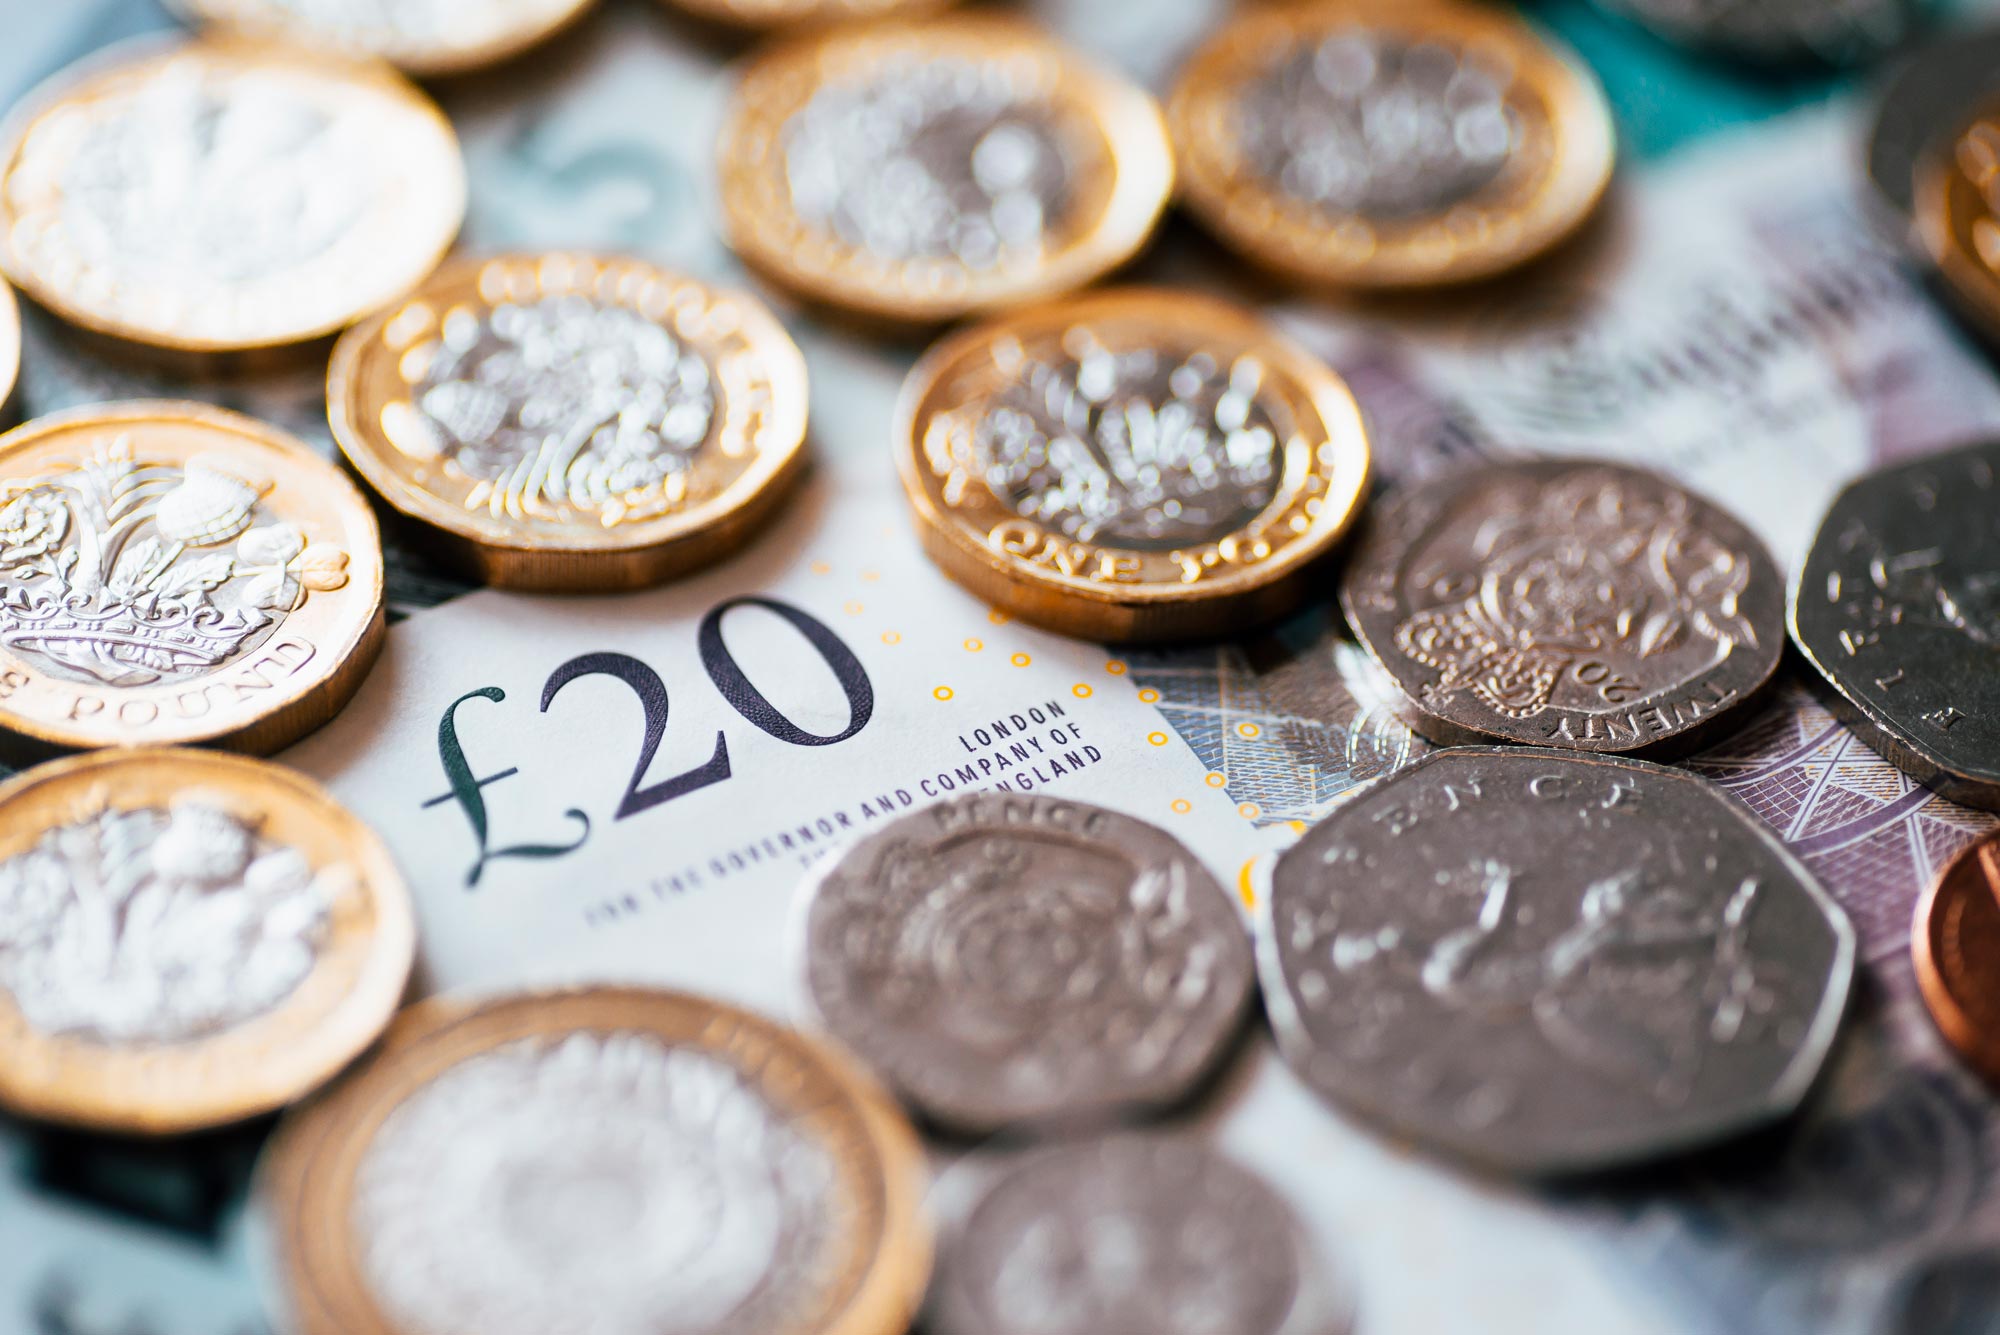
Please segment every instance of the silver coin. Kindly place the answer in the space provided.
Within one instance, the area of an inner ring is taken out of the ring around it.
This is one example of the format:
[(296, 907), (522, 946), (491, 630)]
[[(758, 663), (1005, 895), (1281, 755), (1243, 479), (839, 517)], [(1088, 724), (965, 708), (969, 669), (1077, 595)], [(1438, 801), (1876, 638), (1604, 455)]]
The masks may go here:
[(1346, 569), (1340, 598), (1359, 640), (1402, 689), (1409, 724), (1442, 746), (1497, 741), (1615, 753), (1681, 754), (1697, 746), (1768, 687), (1783, 650), (1783, 581), (1767, 551), (1747, 528), (1713, 505), (1652, 473), (1588, 460), (1496, 464), (1422, 486), (1376, 514)]
[(1034, 1151), (998, 1173), (946, 1234), (924, 1326), (933, 1335), (1338, 1335), (1350, 1325), (1344, 1291), (1284, 1200), (1253, 1173), (1184, 1137), (1125, 1137)]
[(1834, 710), (1883, 756), (1951, 800), (2000, 811), (2000, 442), (1970, 446), (1882, 469), (1853, 482), (1835, 498), (1791, 587), (1791, 633), (1806, 657), (1832, 687)]
[(1742, 59), (1775, 63), (1807, 61), (1838, 65), (1859, 65), (1881, 57), (1908, 37), (1926, 6), (1923, 0), (1594, 0), (1600, 8), (1624, 16), (1681, 45)]
[(2000, 91), (2000, 29), (1956, 32), (1926, 44), (1897, 65), (1880, 86), (1865, 147), (1864, 165), (1875, 195), (1897, 233), (1907, 233), (1913, 221), (1915, 175), (1918, 166), (1969, 121), (1976, 108)]
[(1875, 1328), (1882, 1335), (2000, 1335), (2000, 1243), (1986, 1242), (1926, 1256), (1904, 1272), (1893, 1286)]
[(1226, 892), (1184, 846), (1161, 830), (1113, 811), (1039, 795), (967, 794), (902, 817), (825, 862), (807, 886), (802, 935), (806, 993), (821, 1020), (910, 1104), (936, 1122), (972, 1133), (1018, 1123), (1081, 1120), (1177, 1101), (1206, 1073), (1238, 1030), (1254, 984), (1254, 961), (1243, 922)]
[(1702, 778), (1642, 761), (1515, 748), (1462, 748), (1436, 753), (1352, 798), (1279, 859), (1258, 937), (1266, 1005), (1287, 1061), (1323, 1096), (1422, 1144), (1518, 1174), (1541, 1176), (1611, 1167), (1693, 1147), (1789, 1113), (1814, 1077), (1835, 1034), (1849, 985), (1856, 940), (1847, 918), (1767, 829)]

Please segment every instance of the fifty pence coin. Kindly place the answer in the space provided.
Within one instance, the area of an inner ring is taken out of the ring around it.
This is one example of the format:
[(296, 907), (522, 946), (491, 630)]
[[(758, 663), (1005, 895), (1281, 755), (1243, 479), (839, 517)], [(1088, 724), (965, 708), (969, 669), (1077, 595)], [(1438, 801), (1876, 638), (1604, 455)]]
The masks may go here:
[(1924, 0), (1594, 0), (1600, 9), (1624, 15), (1676, 44), (1739, 59), (1777, 64), (1806, 61), (1837, 65), (1858, 65), (1877, 59), (1903, 43), (1917, 24)]
[(1926, 44), (1898, 63), (1885, 79), (1877, 96), (1865, 145), (1864, 166), (1875, 196), (1898, 235), (1914, 234), (1915, 180), (1919, 166), (1927, 162), (1964, 124), (1976, 108), (2000, 93), (2000, 28), (1968, 31), (1960, 30)]
[(724, 223), (733, 248), (767, 278), (812, 300), (886, 322), (922, 324), (1055, 295), (1090, 282), (1132, 257), (1153, 231), (1173, 182), (1172, 158), (1160, 112), (1145, 91), (1088, 63), (1037, 27), (1009, 17), (986, 15), (846, 28), (787, 41), (754, 59), (734, 93), (718, 153)]
[(1987, 442), (1880, 469), (1849, 484), (1833, 501), (1791, 585), (1791, 633), (1805, 656), (1833, 689), (1832, 706), (1880, 754), (1950, 800), (2000, 811), (2000, 444)]
[(362, 57), (380, 57), (417, 76), (453, 74), (498, 63), (553, 35), (585, 12), (594, 0), (167, 0), (186, 19), (253, 36), (275, 38), (318, 49), (331, 49)]
[(1285, 1058), (1320, 1095), (1412, 1140), (1513, 1174), (1550, 1175), (1608, 1168), (1693, 1148), (1788, 1115), (1812, 1081), (1835, 1035), (1849, 986), (1856, 938), (1847, 917), (1768, 829), (1702, 778), (1642, 761), (1522, 748), (1462, 748), (1438, 752), (1351, 798), (1279, 858), (1258, 928), (1265, 1002)]
[(801, 961), (807, 998), (822, 1023), (916, 1109), (956, 1131), (985, 1132), (1024, 1122), (1074, 1123), (1176, 1102), (1189, 1093), (1239, 1031), (1254, 981), (1254, 962), (1240, 915), (1226, 892), (1179, 841), (1153, 826), (1113, 811), (1039, 795), (980, 793), (960, 796), (900, 818), (819, 865), (803, 893)]
[(1919, 902), (1910, 934), (1916, 976), (1927, 1007), (1940, 1032), (1971, 1066), (1993, 1081), (2000, 1082), (2000, 835), (1990, 835), (1959, 853)]
[(1252, 7), (1233, 16), (1188, 62), (1170, 99), (1168, 115), (1187, 202), (1201, 220), (1244, 257), (1305, 283), (1374, 288), (1425, 286), (1491, 276), (1531, 259), (1572, 233), (1594, 210), (1613, 172), (1614, 135), (1603, 93), (1586, 67), (1506, 10), (1451, 0), (1338, 0), (1328, 4)]
[(352, 695), (380, 648), (384, 628), (381, 542), (369, 504), (339, 470), (287, 435), (248, 417), (196, 403), (132, 402), (80, 409), (36, 419), (0, 436), (0, 728), (48, 746), (72, 748), (206, 742), (257, 753), (274, 751), (324, 723)]
[(272, 763), (209, 752), (151, 748), (101, 752), (54, 761), (0, 784), (0, 1103), (17, 1114), (123, 1132), (177, 1133), (239, 1120), (288, 1104), (330, 1077), (377, 1037), (399, 1003), (413, 961), (414, 925), (406, 888), (381, 842), (312, 780)]
[(761, 303), (630, 259), (548, 254), (485, 258), (449, 268), (340, 339), (330, 364), (327, 402), (334, 435), (353, 466), (392, 507), (430, 527), (456, 563), (497, 586), (544, 590), (633, 588), (712, 562), (745, 540), (772, 512), (799, 472), (807, 418), (807, 375), (800, 351)]
[(832, 1053), (758, 1016), (691, 995), (628, 988), (510, 996), (475, 1005), (429, 1002), (404, 1013), (365, 1064), (285, 1120), (263, 1154), (256, 1191), (284, 1328), (302, 1335), (535, 1335), (586, 1328), (601, 1335), (902, 1335), (919, 1304), (930, 1267), (921, 1150), (907, 1122), (877, 1089)]
[(1498, 741), (1606, 752), (1684, 754), (1757, 697), (1771, 680), (1783, 651), (1784, 582), (1764, 547), (1746, 527), (1718, 508), (1656, 474), (1596, 461), (1539, 461), (1492, 465), (1418, 487), (1375, 511), (1344, 572), (1340, 599), (1360, 641), (1403, 689), (1412, 726), (1440, 745)]
[(1042, 1149), (991, 1165), (968, 1161), (940, 1183), (940, 1196), (960, 1187), (971, 1197), (945, 1235), (924, 1327), (935, 1335), (1132, 1335), (1339, 1335), (1351, 1326), (1351, 1305), (1343, 1288), (1286, 1202), (1255, 1174), (1187, 1137), (1125, 1136)]
[(74, 325), (118, 341), (187, 354), (245, 353), (305, 342), (331, 334), (397, 296), (428, 273), (451, 245), (465, 209), (466, 185), (456, 137), (438, 108), (385, 64), (346, 61), (321, 50), (219, 36), (122, 46), (64, 72), (32, 95), (0, 131), (0, 267), (26, 294)]
[(2000, 339), (2000, 102), (1952, 126), (1928, 159), (1920, 162), (1915, 187), (1917, 233), (1929, 257), (1941, 273), (1957, 309), (1990, 339)]
[(893, 436), (923, 546), (946, 572), (983, 598), (1033, 623), (1100, 641), (1154, 641), (1220, 634), (1274, 619), (1294, 609), (1310, 593), (1315, 561), (1332, 550), (1358, 513), (1369, 473), (1369, 443), (1351, 393), (1340, 376), (1243, 309), (1189, 292), (1122, 288), (1007, 315), (947, 338), (929, 351), (905, 380)]

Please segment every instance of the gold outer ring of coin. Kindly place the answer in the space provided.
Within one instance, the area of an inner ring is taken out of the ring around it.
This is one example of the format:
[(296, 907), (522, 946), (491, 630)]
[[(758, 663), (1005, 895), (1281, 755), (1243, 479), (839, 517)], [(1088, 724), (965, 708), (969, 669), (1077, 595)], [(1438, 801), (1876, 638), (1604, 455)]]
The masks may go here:
[[(350, 463), (395, 510), (423, 524), (450, 561), (496, 587), (549, 592), (640, 588), (712, 563), (744, 543), (779, 508), (802, 469), (808, 406), (807, 370), (798, 347), (764, 305), (748, 294), (717, 290), (635, 259), (557, 253), (484, 257), (452, 265), (404, 299), (350, 330), (338, 341), (329, 366), (327, 397), (332, 432)], [(422, 376), (412, 359), (450, 313), (573, 293), (619, 304), (659, 323), (706, 360), (718, 389), (717, 420), (701, 450), (714, 467), (741, 467), (722, 487), (689, 507), (610, 522), (544, 513), (534, 499), (487, 497), (483, 510), (474, 502), (491, 490), (441, 463), (428, 465), (397, 446), (390, 425), (399, 413), (408, 418), (411, 380)]]
[[(1918, 902), (1910, 936), (1914, 971), (1927, 1008), (1941, 1034), (1962, 1057), (1989, 1080), (2000, 1083), (2000, 833), (1991, 833), (1961, 851), (1944, 869)], [(1976, 951), (1987, 952), (1971, 958), (1968, 943)]]
[(168, 8), (187, 21), (253, 38), (282, 40), (319, 49), (331, 49), (358, 58), (383, 58), (414, 77), (432, 77), (458, 74), (498, 64), (552, 38), (579, 20), (597, 0), (553, 0), (542, 12), (477, 42), (400, 47), (379, 43), (373, 47), (343, 38), (336, 27), (302, 18), (271, 0), (167, 0)]
[[(1327, 366), (1240, 306), (1190, 292), (1152, 287), (1097, 291), (996, 318), (946, 337), (925, 354), (903, 383), (891, 439), (924, 550), (954, 579), (983, 599), (1029, 622), (1070, 635), (1105, 642), (1158, 642), (1225, 634), (1269, 622), (1296, 608), (1309, 595), (1315, 564), (1346, 534), (1359, 512), (1370, 474), (1370, 447), (1360, 412), (1346, 383)], [(994, 376), (994, 349), (1018, 349), (1037, 339), (1057, 339), (1081, 324), (1158, 330), (1175, 349), (1215, 351), (1220, 360), (1253, 351), (1264, 362), (1300, 431), (1287, 444), (1279, 492), (1254, 520), (1221, 539), (1171, 552), (1073, 542), (1034, 523), (1000, 500), (963, 456), (969, 446), (950, 422), (960, 381)]]
[[(297, 357), (409, 288), (436, 268), (453, 244), (466, 209), (467, 185), (456, 133), (438, 106), (384, 61), (347, 59), (328, 52), (219, 33), (184, 39), (135, 38), (107, 47), (55, 74), (24, 97), (0, 125), (0, 272), (28, 297), (107, 351), (198, 370), (221, 362), (230, 369), (253, 369)], [(378, 275), (358, 275), (340, 287), (345, 296), (339, 308), (249, 337), (222, 337), (197, 334), (107, 311), (41, 271), (21, 251), (22, 203), (14, 184), (23, 151), (39, 127), (127, 91), (156, 68), (187, 54), (222, 66), (289, 70), (314, 83), (340, 80), (351, 94), (370, 97), (403, 118), (398, 137), (411, 142), (430, 135), (442, 171), (425, 178), (434, 196), (424, 208), (403, 200), (396, 218), (430, 217), (436, 224)]]
[(1987, 106), (1918, 166), (1914, 197), (1917, 233), (1926, 252), (1943, 275), (1959, 309), (1986, 337), (2000, 341), (2000, 212), (1984, 193), (1991, 189), (2000, 201), (2000, 103)]
[(327, 1081), (379, 1036), (399, 1005), (415, 956), (415, 924), (407, 888), (380, 839), (313, 780), (278, 764), (210, 751), (148, 748), (100, 751), (50, 762), (0, 783), (0, 863), (19, 855), (52, 826), (87, 819), (98, 811), (167, 807), (195, 792), (257, 825), (260, 834), (299, 850), (316, 871), (339, 876), (324, 946), (310, 973), (270, 1011), (210, 1034), (182, 1041), (121, 1044), (75, 1035), (53, 1035), (33, 1029), (6, 990), (0, 988), (0, 1103), (19, 1115), (123, 1133), (176, 1134), (236, 1122), (286, 1105)]
[[(11, 733), (30, 740), (21, 755), (94, 747), (204, 743), (257, 754), (274, 752), (327, 722), (351, 697), (379, 653), (384, 633), (382, 550), (374, 515), (358, 489), (334, 466), (295, 438), (250, 417), (196, 402), (134, 401), (75, 409), (34, 419), (0, 436), (0, 510), (38, 483), (74, 476), (80, 465), (124, 438), (135, 463), (181, 466), (199, 458), (229, 463), (237, 492), (225, 515), (246, 504), (237, 533), (217, 542), (189, 532), (178, 555), (156, 568), (163, 580), (181, 557), (230, 561), (229, 580), (254, 571), (290, 584), (297, 599), (266, 633), (253, 629), (210, 672), (184, 680), (121, 686), (83, 670), (51, 671), (36, 649), (10, 644), (20, 615), (0, 609), (0, 743)], [(59, 552), (82, 519), (66, 507), (62, 533), (51, 535), (50, 515), (18, 535), (0, 527), (11, 570), (0, 568), (0, 590), (6, 590), (32, 547)], [(163, 648), (196, 633), (201, 601), (190, 587), (152, 604), (162, 621), (149, 639)], [(139, 513), (157, 509), (163, 497), (143, 478), (133, 476), (114, 499), (119, 510), (105, 527), (130, 540)], [(87, 644), (136, 643), (137, 628), (56, 624), (63, 600), (51, 590), (35, 633), (77, 630)], [(279, 561), (276, 547), (246, 555), (237, 544), (263, 507), (300, 542)], [(80, 589), (89, 599), (82, 611), (104, 612), (103, 594)], [(254, 502), (242, 502), (240, 488), (264, 486)], [(185, 617), (174, 612), (175, 600), (188, 604)], [(116, 554), (102, 545), (99, 565)], [(200, 637), (215, 648), (211, 625)], [(116, 560), (100, 579), (115, 577)]]
[(0, 281), (0, 428), (12, 421), (13, 395), (18, 386), (22, 352), (22, 331), (18, 304), (11, 289), (4, 281)]
[[(733, 95), (717, 151), (725, 234), (740, 257), (768, 280), (807, 300), (885, 325), (923, 325), (1051, 297), (1091, 282), (1133, 258), (1151, 235), (1173, 187), (1173, 156), (1159, 108), (1143, 89), (1089, 63), (1033, 23), (999, 15), (962, 15), (837, 29), (771, 45), (751, 61)], [(971, 272), (951, 260), (883, 260), (805, 223), (792, 206), (783, 145), (787, 124), (821, 87), (907, 56), (1005, 63), (1067, 117), (1089, 124), (1103, 161), (1099, 170), (1081, 172), (1086, 199), (1074, 205), (1050, 252), (1034, 265)]]
[[(1531, 260), (1565, 239), (1593, 213), (1608, 186), (1615, 161), (1615, 133), (1604, 93), (1586, 66), (1505, 8), (1454, 0), (1327, 0), (1249, 9), (1228, 22), (1187, 62), (1168, 100), (1168, 118), (1179, 162), (1183, 199), (1207, 227), (1244, 258), (1285, 277), (1325, 287), (1375, 289), (1426, 287), (1488, 278)], [(1280, 195), (1255, 176), (1235, 143), (1233, 104), (1247, 82), (1263, 78), (1276, 55), (1350, 27), (1491, 52), (1516, 74), (1508, 100), (1537, 107), (1552, 142), (1528, 144), (1532, 157), (1507, 166), (1500, 196), (1389, 227), (1352, 216), (1339, 218)]]
[(940, 11), (957, 4), (960, 0), (659, 0), (663, 5), (706, 22), (742, 30), (770, 30), (916, 17)]
[(639, 1031), (735, 1064), (837, 1146), (836, 1169), (853, 1197), (867, 1201), (876, 1227), (851, 1267), (845, 1294), (787, 1329), (814, 1335), (901, 1335), (915, 1315), (931, 1270), (932, 1238), (923, 1207), (926, 1173), (922, 1148), (905, 1115), (846, 1054), (746, 1010), (685, 992), (611, 986), (516, 994), (481, 1001), (431, 1000), (405, 1010), (366, 1061), (284, 1118), (259, 1159), (256, 1190), (273, 1274), (297, 1335), (410, 1335), (383, 1312), (368, 1288), (350, 1220), (360, 1163), (387, 1118), (423, 1086), (462, 1061), (506, 1044), (579, 1032)]

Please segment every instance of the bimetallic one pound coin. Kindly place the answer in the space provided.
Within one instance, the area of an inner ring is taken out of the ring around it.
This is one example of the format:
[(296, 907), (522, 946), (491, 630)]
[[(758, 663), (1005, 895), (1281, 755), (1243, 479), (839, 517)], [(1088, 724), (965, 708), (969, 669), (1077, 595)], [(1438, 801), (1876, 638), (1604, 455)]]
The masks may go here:
[(1340, 598), (1358, 638), (1403, 690), (1410, 725), (1442, 745), (1495, 741), (1621, 753), (1685, 754), (1756, 699), (1772, 680), (1784, 646), (1784, 584), (1772, 558), (1751, 531), (1718, 508), (1656, 474), (1595, 461), (1540, 461), (1487, 466), (1419, 487), (1375, 511), (1344, 572)]
[(922, 1153), (908, 1124), (875, 1087), (821, 1047), (752, 1014), (687, 994), (605, 988), (504, 998), (471, 1007), (433, 1001), (406, 1012), (363, 1066), (285, 1120), (264, 1153), (257, 1190), (286, 1328), (300, 1335), (533, 1335), (587, 1329), (595, 1335), (902, 1335), (920, 1301), (930, 1266), (930, 1241), (921, 1221)]
[(1864, 168), (1890, 229), (1900, 237), (1914, 234), (1916, 173), (1947, 143), (1977, 108), (2000, 94), (2000, 27), (1970, 31), (1958, 30), (1921, 45), (1886, 77), (1878, 93), (1864, 149)]
[(202, 742), (267, 754), (325, 723), (351, 696), (379, 650), (383, 632), (383, 562), (377, 525), (365, 499), (339, 470), (287, 435), (245, 416), (195, 403), (135, 402), (80, 409), (36, 419), (0, 437), (0, 728), (47, 745), (73, 748)]
[(1427, 286), (1492, 276), (1541, 254), (1575, 230), (1594, 210), (1610, 179), (1615, 153), (1611, 118), (1600, 87), (1584, 65), (1502, 8), (1453, 0), (1331, 0), (1327, 3), (1249, 8), (1226, 23), (1189, 61), (1169, 102), (1168, 114), (1187, 204), (1222, 240), (1251, 261), (1307, 283), (1366, 288)]
[(1834, 499), (1795, 577), (1790, 598), (1791, 632), (1802, 652), (1833, 690), (1831, 705), (1878, 753), (1951, 800), (2000, 811), (2000, 444), (1986, 442), (1887, 467), (1852, 482)]
[(891, 323), (929, 323), (1054, 295), (1090, 282), (1132, 257), (1150, 235), (1172, 187), (1172, 158), (1160, 112), (1145, 91), (1087, 63), (1050, 35), (1017, 19), (983, 15), (848, 28), (788, 41), (756, 58), (736, 89), (718, 151), (722, 202), (730, 244), (767, 278), (814, 301)]
[(429, 273), (453, 241), (465, 209), (466, 185), (456, 137), (438, 108), (385, 65), (347, 61), (319, 50), (237, 38), (211, 37), (182, 42), (136, 44), (87, 60), (33, 94), (0, 135), (0, 268), (30, 296), (69, 322), (115, 340), (188, 354), (246, 353), (325, 337), (391, 300)]
[(550, 254), (494, 257), (459, 264), (343, 336), (330, 363), (327, 400), (334, 434), (354, 467), (395, 509), (431, 527), (457, 563), (498, 586), (545, 590), (631, 588), (712, 562), (742, 542), (773, 511), (800, 470), (807, 415), (807, 375), (800, 351), (761, 303), (629, 259)]
[[(953, 1175), (976, 1174), (985, 1181), (964, 1184), (974, 1195), (945, 1236), (924, 1329), (936, 1335), (1340, 1335), (1351, 1326), (1351, 1304), (1343, 1285), (1283, 1198), (1253, 1173), (1185, 1136), (1130, 1136), (1049, 1147), (991, 1165), (967, 1160)], [(939, 1192), (960, 1184), (948, 1174)]]
[(936, 1122), (967, 1133), (991, 1131), (1022, 1123), (1076, 1124), (1177, 1102), (1211, 1069), (1240, 1028), (1254, 982), (1254, 962), (1240, 915), (1228, 895), (1186, 848), (1164, 831), (1115, 812), (1050, 796), (981, 793), (957, 797), (898, 819), (821, 865), (804, 892), (802, 958), (806, 994), (822, 1023), (909, 1103)]
[(200, 750), (143, 749), (100, 752), (53, 762), (0, 783), (0, 1103), (17, 1114), (123, 1132), (174, 1133), (236, 1121), (281, 1107), (328, 1079), (379, 1035), (400, 1001), (412, 965), (415, 931), (407, 890), (380, 841), (313, 781), (275, 764)]
[(1349, 799), (1279, 859), (1258, 929), (1265, 1002), (1286, 1059), (1318, 1093), (1408, 1139), (1503, 1170), (1534, 1177), (1609, 1168), (1692, 1148), (1788, 1115), (1809, 1087), (1834, 1038), (1850, 983), (1856, 936), (1846, 916), (1761, 822), (1697, 775), (1640, 761), (1515, 747), (1442, 750)]
[(1910, 934), (1916, 976), (1927, 1007), (1940, 1032), (1969, 1064), (1991, 1081), (2000, 1082), (2000, 835), (1990, 835), (1959, 853), (1919, 902)]
[(1943, 276), (1959, 310), (1989, 338), (2000, 339), (2000, 103), (1990, 103), (1976, 114), (1948, 128), (1938, 150), (1918, 166), (1915, 194), (1917, 231), (1926, 251)]
[(1344, 380), (1242, 308), (1186, 292), (1126, 288), (1090, 294), (1001, 317), (941, 341), (914, 367), (903, 388), (893, 439), (921, 539), (934, 560), (974, 593), (1030, 622), (1098, 641), (1156, 641), (1226, 633), (1283, 616), (1307, 597), (1316, 559), (1328, 553), (1357, 515), (1369, 476), (1369, 445), (1358, 410)]
[(585, 12), (594, 0), (169, 0), (169, 5), (188, 19), (250, 36), (275, 38), (318, 49), (332, 49), (360, 57), (380, 57), (415, 75), (450, 75), (498, 63), (555, 34)]

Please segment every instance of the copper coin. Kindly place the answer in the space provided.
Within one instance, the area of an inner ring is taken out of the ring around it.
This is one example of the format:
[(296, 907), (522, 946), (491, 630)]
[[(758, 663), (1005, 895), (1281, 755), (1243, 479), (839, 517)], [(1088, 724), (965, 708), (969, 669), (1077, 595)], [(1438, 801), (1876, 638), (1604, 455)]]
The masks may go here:
[(1919, 903), (1911, 933), (1912, 953), (1920, 989), (1934, 1022), (1950, 1044), (1974, 1067), (1990, 1079), (2000, 1081), (2000, 834), (1992, 834), (1959, 853)]

